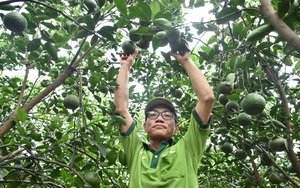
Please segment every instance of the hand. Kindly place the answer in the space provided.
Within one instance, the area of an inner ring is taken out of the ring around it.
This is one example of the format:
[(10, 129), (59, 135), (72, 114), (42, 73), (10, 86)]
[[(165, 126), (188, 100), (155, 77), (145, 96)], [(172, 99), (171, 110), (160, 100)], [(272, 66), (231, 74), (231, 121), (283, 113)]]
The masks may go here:
[(125, 55), (121, 56), (121, 66), (122, 64), (126, 64), (130, 66), (131, 66), (135, 63), (135, 59), (139, 54), (137, 48), (135, 48), (133, 53), (132, 54), (128, 56), (129, 55)]
[[(171, 50), (171, 56), (175, 57), (175, 58), (180, 64), (184, 64), (186, 62), (191, 61), (190, 55), (190, 51), (185, 49), (184, 51), (179, 51), (179, 53), (177, 53)], [(183, 40), (183, 42), (187, 44), (188, 43), (185, 39), (181, 39)]]

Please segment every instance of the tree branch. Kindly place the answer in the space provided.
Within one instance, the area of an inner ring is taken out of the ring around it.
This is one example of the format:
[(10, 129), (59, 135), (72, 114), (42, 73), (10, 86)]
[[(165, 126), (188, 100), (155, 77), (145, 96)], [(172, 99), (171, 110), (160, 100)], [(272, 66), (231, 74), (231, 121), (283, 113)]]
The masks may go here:
[(289, 44), (293, 47), (299, 52), (300, 52), (300, 38), (294, 31), (290, 29), (286, 23), (280, 18), (272, 6), (270, 0), (260, 0), (261, 4), (261, 10), (262, 12), (269, 21), (271, 24), (277, 31), (286, 41)]

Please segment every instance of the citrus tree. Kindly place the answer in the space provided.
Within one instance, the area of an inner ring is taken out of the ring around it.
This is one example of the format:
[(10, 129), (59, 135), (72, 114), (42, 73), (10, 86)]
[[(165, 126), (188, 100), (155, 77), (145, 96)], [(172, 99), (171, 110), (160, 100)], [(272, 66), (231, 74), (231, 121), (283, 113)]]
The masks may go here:
[[(6, 0), (0, 2), (1, 25), (0, 38), (0, 89), (0, 117), (1, 121), (0, 132), (1, 143), (0, 184), (7, 187), (125, 187), (128, 183), (128, 175), (124, 153), (118, 139), (117, 125), (125, 120), (114, 113), (113, 93), (115, 88), (120, 56), (123, 52), (130, 53), (135, 45), (141, 53), (133, 67), (130, 82), (130, 111), (141, 126), (144, 120), (142, 110), (146, 102), (157, 95), (167, 97), (176, 103), (180, 116), (180, 131), (175, 138), (180, 139), (188, 128), (186, 124), (197, 101), (188, 76), (180, 65), (171, 58), (168, 52), (172, 49), (176, 51), (191, 50), (193, 60), (205, 73), (215, 93), (216, 99), (211, 121), (211, 134), (207, 144), (207, 149), (199, 167), (199, 187), (292, 187), (299, 187), (300, 170), (299, 121), (300, 104), (299, 99), (300, 47), (299, 36), (299, 0), (250, 1), (240, 0), (182, 1), (162, 0), (158, 1), (92, 0), (47, 1), (41, 0)], [(186, 20), (185, 13), (207, 7), (212, 18), (208, 21), (201, 21), (202, 15), (192, 15), (199, 18), (198, 22)], [(183, 42), (182, 37), (189, 42), (189, 47)], [(141, 139), (145, 138), (140, 125)]]

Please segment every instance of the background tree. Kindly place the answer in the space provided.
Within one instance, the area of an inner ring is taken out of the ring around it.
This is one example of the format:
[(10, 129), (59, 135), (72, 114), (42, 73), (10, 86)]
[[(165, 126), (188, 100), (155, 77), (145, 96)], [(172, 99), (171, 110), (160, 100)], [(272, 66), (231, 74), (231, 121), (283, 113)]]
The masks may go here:
[[(155, 96), (164, 96), (174, 100), (180, 111), (180, 133), (175, 136), (177, 140), (185, 133), (190, 113), (196, 101), (188, 76), (178, 64), (168, 54), (170, 46), (162, 47), (165, 36), (158, 32), (179, 29), (183, 37), (190, 41), (193, 61), (204, 71), (217, 96), (213, 113), (211, 135), (207, 149), (199, 167), (199, 179), (200, 187), (266, 187), (299, 187), (300, 169), (299, 125), (300, 105), (299, 100), (300, 90), (298, 86), (300, 69), (299, 54), (299, 0), (249, 1), (242, 0), (180, 1), (163, 0), (149, 1), (102, 0), (42, 1), (30, 0), (24, 1), (7, 0), (0, 2), (1, 17), (3, 21), (0, 37), (0, 64), (1, 72), (0, 117), (1, 121), (0, 132), (1, 141), (0, 184), (7, 187), (125, 187), (128, 182), (123, 152), (118, 139), (118, 131), (116, 125), (124, 120), (114, 114), (113, 91), (117, 85), (115, 81), (118, 72), (119, 54), (122, 50), (121, 45), (124, 40), (129, 40), (129, 30), (136, 28), (135, 34), (141, 35), (151, 41), (135, 41), (142, 54), (134, 65), (131, 81), (130, 94), (132, 115), (142, 124), (144, 115), (140, 111), (148, 100)], [(191, 22), (185, 19), (185, 12), (210, 4), (210, 14), (216, 18), (208, 21)], [(20, 13), (27, 22), (11, 17), (4, 17), (11, 12)], [(66, 105), (65, 97), (74, 95), (75, 103)], [(257, 94), (248, 101), (248, 109), (243, 99), (251, 93)], [(255, 113), (259, 106), (263, 106), (263, 112)], [(16, 21), (18, 28), (12, 27)]]

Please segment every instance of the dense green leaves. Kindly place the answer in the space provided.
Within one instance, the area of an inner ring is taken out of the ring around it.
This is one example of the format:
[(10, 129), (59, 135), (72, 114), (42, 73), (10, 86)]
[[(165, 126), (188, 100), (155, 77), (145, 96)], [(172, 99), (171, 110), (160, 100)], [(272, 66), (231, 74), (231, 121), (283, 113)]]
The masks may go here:
[[(292, 163), (286, 152), (273, 152), (268, 145), (269, 140), (275, 137), (287, 138), (290, 133), (293, 143), (293, 148), (299, 161), (299, 111), (300, 55), (282, 37), (272, 30), (260, 33), (249, 40), (267, 20), (259, 11), (261, 7), (259, 1), (234, 0), (226, 1), (181, 1), (157, 0), (149, 1), (98, 0), (94, 11), (89, 11), (82, 1), (56, 1), (27, 2), (23, 9), (17, 2), (0, 6), (1, 16), (12, 10), (21, 11), (28, 21), (28, 29), (22, 33), (12, 33), (4, 27), (0, 32), (0, 116), (1, 122), (0, 133), (11, 124), (9, 131), (1, 137), (0, 148), (1, 155), (0, 170), (1, 185), (5, 187), (12, 186), (33, 187), (46, 186), (85, 187), (82, 179), (87, 172), (98, 172), (101, 179), (101, 187), (126, 187), (128, 182), (128, 173), (122, 147), (118, 138), (119, 133), (118, 124), (125, 124), (125, 118), (115, 114), (116, 107), (113, 101), (113, 92), (118, 85), (116, 80), (119, 69), (119, 54), (122, 41), (128, 40), (128, 33), (131, 28), (138, 28), (136, 34), (153, 35), (152, 46), (147, 49), (138, 49), (142, 52), (131, 69), (129, 92), (129, 111), (137, 123), (136, 127), (142, 139), (147, 140), (142, 127), (144, 121), (143, 108), (148, 100), (156, 96), (167, 97), (175, 103), (179, 110), (180, 132), (173, 136), (176, 140), (180, 139), (188, 129), (187, 124), (190, 118), (190, 113), (197, 104), (197, 99), (190, 80), (183, 68), (170, 55), (168, 46), (160, 47), (164, 35), (156, 37), (157, 32), (178, 28), (189, 42), (192, 50), (192, 60), (204, 73), (215, 93), (215, 103), (211, 121), (211, 132), (198, 172), (200, 187), (273, 187), (269, 177), (274, 173), (281, 176), (289, 176), (277, 187), (290, 187), (300, 183), (296, 173), (289, 171), (287, 165)], [(235, 110), (226, 109), (227, 102), (232, 100), (237, 107), (246, 95), (255, 92), (261, 94), (267, 103), (263, 113), (251, 116), (252, 122), (242, 127), (237, 119), (240, 113), (244, 113), (243, 109)], [(295, 31), (299, 30), (299, 1), (272, 1), (275, 9), (288, 25)], [(80, 107), (75, 110), (68, 110), (63, 105), (63, 98), (71, 93), (80, 98)], [(232, 87), (229, 93), (223, 94), (218, 93), (218, 85), (226, 80)], [(220, 148), (225, 143), (233, 147), (224, 153)], [(191, 16), (193, 20), (183, 14), (193, 12), (197, 13)], [(209, 10), (210, 15), (204, 16), (203, 10)], [(23, 82), (28, 69), (28, 79)], [(12, 125), (8, 120), (13, 117)], [(20, 107), (16, 104), (21, 99)], [(225, 98), (225, 102), (220, 99)]]

